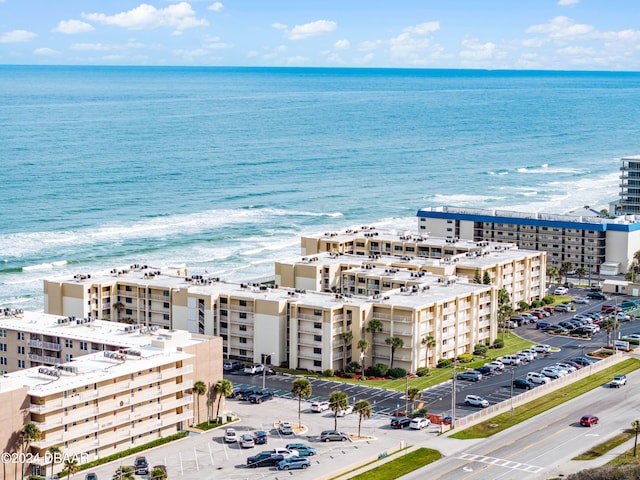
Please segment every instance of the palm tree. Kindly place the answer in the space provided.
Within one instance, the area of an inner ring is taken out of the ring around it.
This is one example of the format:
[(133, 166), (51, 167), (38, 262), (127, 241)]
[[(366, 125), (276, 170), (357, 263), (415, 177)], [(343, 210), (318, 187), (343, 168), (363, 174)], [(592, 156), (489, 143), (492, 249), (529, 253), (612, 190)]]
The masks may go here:
[(301, 398), (308, 398), (312, 393), (312, 386), (310, 381), (306, 378), (299, 378), (294, 381), (292, 387), (291, 393), (298, 398), (299, 402), (298, 407), (298, 415), (299, 419), (298, 426), (301, 427)]
[(422, 390), (416, 387), (409, 387), (406, 393), (408, 398), (411, 403), (411, 411), (415, 410), (414, 409), (414, 404), (417, 399), (421, 398), (422, 394)]
[(67, 457), (64, 461), (65, 468), (67, 473), (67, 479), (69, 479), (71, 475), (75, 473), (79, 470), (78, 461), (78, 460), (72, 457)]
[(552, 266), (548, 266), (546, 269), (546, 274), (548, 278), (548, 283), (550, 283), (555, 279), (556, 279), (558, 275), (558, 269)]
[(612, 332), (613, 332), (618, 329), (618, 321), (613, 318), (607, 318), (601, 322), (601, 328), (607, 332), (607, 344), (613, 344), (611, 336)]
[(134, 480), (134, 472), (132, 468), (128, 466), (120, 466), (116, 471), (113, 477), (113, 480)]
[(394, 368), (393, 367), (394, 358), (395, 352), (397, 348), (401, 348), (404, 346), (404, 342), (401, 338), (397, 337), (390, 337), (386, 339), (385, 338), (385, 343), (391, 347), (390, 365), (390, 369)]
[(199, 417), (199, 397), (207, 392), (207, 386), (204, 382), (199, 380), (194, 383), (192, 388), (192, 392), (196, 395), (197, 424), (200, 424)]
[(573, 270), (573, 266), (572, 262), (568, 261), (563, 261), (558, 272), (560, 276), (564, 276), (565, 278), (565, 282), (568, 282), (568, 272), (572, 270)]
[(432, 336), (428, 335), (423, 338), (422, 337), (421, 344), (426, 347), (425, 364), (425, 368), (429, 368), (428, 360), (429, 356), (429, 349), (435, 346), (435, 338)]
[(372, 408), (369, 402), (365, 400), (361, 400), (356, 402), (354, 406), (354, 411), (359, 415), (358, 432), (358, 437), (360, 437), (361, 427), (361, 423), (363, 418), (370, 418), (372, 414)]
[(22, 479), (24, 480), (25, 471), (26, 455), (29, 449), (32, 442), (37, 441), (41, 438), (41, 431), (34, 423), (30, 422), (25, 424), (19, 435), (22, 450)]
[(167, 475), (163, 469), (161, 468), (156, 467), (151, 471), (150, 478), (152, 480), (167, 480)]
[(61, 451), (59, 447), (55, 446), (51, 446), (50, 448), (49, 446), (48, 453), (50, 454), (51, 458), (51, 475), (53, 478), (55, 464), (60, 457), (60, 455)]
[(634, 457), (636, 457), (637, 449), (637, 444), (638, 434), (640, 430), (640, 420), (634, 420), (631, 425), (634, 430), (635, 434), (634, 447), (634, 454), (633, 452)]
[(364, 375), (365, 369), (365, 354), (368, 349), (369, 349), (370, 345), (370, 344), (365, 338), (361, 338), (358, 342), (357, 346), (361, 353), (360, 357), (362, 366), (362, 375)]
[(329, 401), (330, 408), (334, 413), (334, 430), (337, 430), (337, 413), (341, 410), (345, 410), (348, 406), (348, 398), (347, 394), (341, 391), (334, 391), (330, 394)]
[(344, 343), (343, 344), (343, 371), (347, 370), (346, 369), (346, 362), (347, 356), (346, 354), (347, 344), (350, 344), (353, 338), (353, 332), (349, 331), (346, 331), (341, 334)]
[(576, 270), (576, 274), (578, 278), (578, 284), (582, 284), (581, 283), (582, 278), (587, 276), (588, 272), (587, 271), (584, 267), (578, 267)]
[(372, 338), (371, 342), (372, 348), (372, 366), (375, 362), (375, 333), (383, 331), (383, 326), (382, 322), (378, 319), (373, 318), (369, 322), (366, 331), (372, 334)]
[(216, 419), (219, 415), (220, 405), (222, 398), (230, 396), (233, 390), (233, 386), (232, 382), (226, 379), (222, 379), (215, 383), (214, 390), (218, 397), (217, 407), (216, 414)]
[(511, 315), (512, 311), (510, 295), (506, 289), (502, 288), (498, 291), (498, 314), (499, 324), (502, 328), (503, 338), (504, 341), (505, 322), (507, 318)]

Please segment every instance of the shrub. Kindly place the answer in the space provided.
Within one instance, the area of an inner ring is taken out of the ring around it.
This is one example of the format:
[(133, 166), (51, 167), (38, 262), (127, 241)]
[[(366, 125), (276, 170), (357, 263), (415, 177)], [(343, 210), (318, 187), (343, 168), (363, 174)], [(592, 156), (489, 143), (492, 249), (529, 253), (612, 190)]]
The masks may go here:
[(423, 377), (428, 375), (429, 371), (430, 370), (426, 367), (419, 367), (416, 371), (416, 375), (419, 377)]
[(487, 346), (483, 344), (479, 344), (475, 345), (473, 354), (476, 355), (483, 355), (487, 353)]
[(387, 365), (382, 363), (378, 363), (373, 366), (371, 370), (372, 374), (368, 376), (382, 377), (386, 376), (387, 373), (389, 369)]
[(530, 309), (530, 305), (526, 302), (524, 301), (520, 301), (518, 305), (520, 310), (528, 310)]
[(361, 370), (361, 366), (359, 363), (354, 361), (347, 364), (345, 371), (347, 373), (355, 373)]
[(554, 297), (549, 295), (548, 295), (544, 297), (543, 296), (542, 303), (546, 305), (550, 305), (554, 303), (555, 301)]
[(457, 361), (461, 363), (469, 363), (473, 361), (473, 355), (471, 354), (462, 354), (457, 357)]
[(504, 346), (504, 342), (500, 339), (496, 339), (493, 343), (493, 344), (492, 348), (497, 349), (503, 348)]
[(545, 304), (540, 300), (535, 299), (531, 304), (531, 307), (534, 308), (538, 308), (543, 306)]
[(407, 375), (407, 371), (403, 368), (395, 367), (395, 368), (388, 370), (387, 375), (389, 377), (395, 379), (401, 378), (406, 376)]
[(437, 368), (445, 368), (450, 367), (452, 363), (451, 360), (447, 359), (440, 359), (437, 364)]
[(333, 377), (335, 373), (333, 369), (327, 369), (322, 372), (322, 374), (323, 376), (328, 377)]
[(344, 375), (345, 378), (351, 379), (355, 378), (356, 374), (355, 372), (345, 372)]

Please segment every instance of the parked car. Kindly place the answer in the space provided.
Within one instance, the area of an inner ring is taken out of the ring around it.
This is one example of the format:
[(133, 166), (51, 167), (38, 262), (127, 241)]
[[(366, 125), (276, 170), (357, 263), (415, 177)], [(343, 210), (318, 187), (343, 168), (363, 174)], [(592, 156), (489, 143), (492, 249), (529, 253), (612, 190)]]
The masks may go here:
[(591, 427), (593, 425), (598, 423), (599, 419), (597, 416), (591, 415), (585, 415), (581, 417), (580, 421), (580, 425), (583, 426)]
[(546, 306), (541, 308), (545, 309), (544, 310), (551, 314), (553, 314), (555, 312), (555, 308), (552, 306)]
[(554, 307), (555, 311), (560, 312), (566, 312), (570, 310), (570, 305), (566, 304), (559, 304)]
[(290, 422), (284, 421), (286, 422), (281, 422), (278, 428), (279, 433), (282, 435), (291, 435), (294, 433), (293, 428)]
[(545, 384), (550, 382), (550, 378), (545, 375), (541, 373), (535, 372), (528, 372), (526, 375), (526, 379), (533, 383), (538, 384)]
[(618, 312), (620, 313), (615, 314), (613, 318), (620, 322), (626, 322), (631, 320), (631, 316), (626, 314), (622, 312)]
[(546, 344), (539, 344), (534, 346), (530, 348), (539, 353), (550, 353), (551, 351), (551, 346)]
[(546, 367), (542, 369), (540, 373), (550, 378), (555, 379), (556, 379), (562, 376), (566, 375), (566, 372), (557, 368), (553, 367)]
[(521, 352), (519, 352), (515, 354), (516, 357), (520, 359), (521, 363), (528, 363), (534, 359), (529, 355), (525, 353)]
[(540, 318), (549, 317), (551, 314), (552, 313), (548, 311), (543, 308), (536, 308), (531, 310), (531, 314), (539, 313), (543, 316), (542, 317), (538, 317)]
[(532, 310), (531, 309), (530, 314), (538, 319), (546, 318), (547, 315), (548, 317), (548, 313), (543, 311), (544, 310)]
[(619, 388), (627, 383), (627, 379), (626, 376), (621, 374), (622, 375), (617, 375), (613, 378), (609, 384), (610, 387), (615, 388)]
[(516, 388), (521, 388), (529, 390), (530, 389), (535, 387), (535, 384), (526, 378), (515, 378), (513, 382), (513, 387)]
[(516, 356), (520, 354), (523, 355), (527, 357), (528, 361), (533, 361), (537, 358), (537, 354), (527, 349), (517, 352)]
[(606, 313), (617, 313), (622, 312), (622, 308), (615, 305), (603, 304), (601, 307), (601, 312)]
[(584, 367), (590, 365), (594, 363), (594, 361), (586, 357), (574, 357), (576, 358), (572, 358), (571, 360), (583, 366)]
[(274, 393), (266, 391), (262, 391), (253, 394), (248, 397), (250, 398), (248, 398), (250, 402), (255, 404), (259, 404), (272, 399), (274, 395), (272, 394)]
[(473, 381), (476, 382), (481, 380), (482, 378), (482, 374), (476, 371), (464, 371), (466, 372), (461, 372), (456, 375), (456, 379), (461, 380)]
[(497, 371), (503, 371), (505, 367), (503, 363), (502, 362), (498, 360), (495, 360), (486, 364), (485, 365), (485, 366), (489, 366), (494, 368)]
[(308, 458), (296, 456), (291, 456), (293, 457), (286, 458), (278, 462), (277, 466), (279, 470), (305, 469), (309, 467), (311, 464)]
[(135, 458), (134, 469), (136, 475), (148, 475), (149, 473), (149, 465), (146, 459), (147, 458), (143, 456), (139, 456)]
[(286, 445), (286, 448), (291, 451), (295, 451), (300, 456), (313, 456), (317, 454), (316, 448), (300, 443), (291, 443)]
[(244, 434), (241, 436), (240, 445), (241, 443), (241, 448), (253, 448), (255, 445), (255, 441), (254, 437), (250, 434)]
[(506, 356), (499, 357), (498, 360), (500, 360), (503, 364), (508, 365), (519, 365), (522, 363), (520, 359), (515, 355), (504, 355)]
[(587, 304), (589, 303), (589, 299), (584, 297), (573, 297), (572, 301), (576, 304)]
[(465, 405), (474, 406), (485, 408), (489, 406), (489, 402), (487, 400), (480, 396), (474, 395), (467, 395), (464, 400)]
[(606, 295), (599, 291), (591, 291), (587, 293), (587, 297), (591, 299), (598, 300), (606, 300)]
[(317, 413), (322, 412), (328, 410), (330, 406), (328, 401), (322, 401), (320, 402), (313, 402), (311, 405), (311, 411)]
[(223, 362), (223, 370), (228, 371), (235, 371), (244, 368), (244, 363), (240, 361), (236, 360), (228, 360)]
[(633, 334), (624, 335), (622, 338), (623, 341), (626, 340), (632, 341), (633, 343), (638, 342), (640, 342), (640, 334), (636, 333), (631, 333)]
[(566, 287), (561, 286), (555, 288), (553, 295), (566, 295), (568, 292), (568, 288)]
[(537, 317), (531, 314), (523, 314), (521, 315), (526, 324), (532, 324), (537, 322)]
[(321, 432), (320, 439), (325, 442), (334, 441), (347, 441), (348, 439), (347, 434), (334, 430), (326, 430)]
[(573, 366), (569, 364), (560, 362), (553, 365), (554, 366), (562, 370), (564, 370), (568, 372), (568, 373), (572, 373), (576, 371), (577, 369)]
[(354, 412), (353, 411), (354, 406), (352, 405), (348, 405), (346, 409), (342, 409), (337, 411), (336, 414), (337, 417), (343, 417)]
[(256, 445), (267, 444), (268, 442), (268, 436), (267, 432), (263, 431), (256, 431), (254, 435), (254, 441)]
[(275, 451), (263, 451), (256, 455), (250, 456), (247, 460), (247, 465), (252, 468), (261, 467), (266, 467), (275, 466), (281, 461), (291, 456), (291, 453), (275, 453)]
[(396, 417), (398, 418), (393, 418), (390, 423), (390, 427), (393, 429), (401, 429), (406, 427), (410, 427), (411, 419), (407, 417)]
[(427, 419), (422, 417), (418, 417), (411, 420), (410, 427), (412, 429), (417, 429), (419, 430), (424, 428), (430, 425), (430, 421)]
[(536, 329), (542, 329), (551, 325), (553, 325), (549, 322), (545, 321), (540, 321), (536, 323)]
[(90, 472), (85, 475), (85, 480), (98, 480), (98, 477), (96, 473)]
[(484, 376), (490, 376), (492, 375), (496, 372), (496, 368), (487, 364), (482, 366), (475, 369), (477, 372)]
[(251, 395), (255, 394), (258, 390), (254, 387), (250, 387), (246, 388), (243, 388), (233, 389), (231, 397), (240, 400), (248, 400)]
[(225, 434), (224, 439), (225, 443), (235, 443), (237, 442), (239, 438), (237, 433), (234, 428), (227, 428), (225, 432)]
[(243, 369), (245, 375), (252, 375), (261, 374), (264, 370), (264, 365), (260, 364), (253, 364), (255, 365), (250, 365), (244, 368), (244, 371)]

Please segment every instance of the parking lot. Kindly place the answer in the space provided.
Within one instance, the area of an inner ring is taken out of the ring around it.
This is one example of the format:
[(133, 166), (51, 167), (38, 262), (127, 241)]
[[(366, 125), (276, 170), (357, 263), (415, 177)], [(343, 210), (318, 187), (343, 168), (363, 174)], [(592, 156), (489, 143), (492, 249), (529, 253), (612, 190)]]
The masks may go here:
[[(302, 423), (308, 430), (296, 435), (282, 436), (274, 426), (280, 421), (298, 422), (298, 400), (277, 397), (260, 405), (232, 399), (227, 399), (227, 410), (239, 416), (240, 420), (230, 425), (241, 435), (261, 430), (268, 432), (268, 444), (242, 450), (238, 443), (228, 445), (224, 441), (225, 428), (219, 428), (200, 434), (191, 434), (188, 438), (144, 452), (150, 465), (166, 464), (170, 479), (177, 478), (188, 480), (205, 478), (228, 479), (280, 479), (291, 474), (272, 467), (249, 468), (245, 465), (249, 456), (274, 448), (284, 448), (287, 443), (304, 443), (317, 449), (318, 454), (310, 458), (312, 466), (306, 470), (294, 471), (297, 478), (315, 479), (351, 467), (355, 467), (388, 451), (396, 450), (403, 441), (410, 445), (437, 436), (438, 427), (433, 425), (421, 430), (394, 430), (389, 427), (390, 417), (382, 414), (375, 414), (369, 419), (362, 419), (361, 436), (371, 436), (369, 440), (323, 443), (319, 438), (321, 431), (334, 428), (333, 412), (311, 413), (309, 402), (302, 402)], [(99, 479), (111, 479), (116, 469), (121, 465), (132, 466), (136, 455), (95, 469)], [(358, 434), (358, 416), (354, 413), (338, 419), (338, 430), (353, 435)], [(140, 480), (146, 477), (137, 475)]]

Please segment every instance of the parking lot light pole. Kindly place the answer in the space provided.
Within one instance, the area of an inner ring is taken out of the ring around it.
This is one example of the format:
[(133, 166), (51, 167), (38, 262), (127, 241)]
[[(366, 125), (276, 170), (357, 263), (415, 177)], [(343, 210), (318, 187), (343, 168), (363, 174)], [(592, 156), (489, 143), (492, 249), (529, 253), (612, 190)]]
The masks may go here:
[(456, 373), (457, 361), (457, 357), (454, 357), (453, 377), (452, 380), (452, 410), (451, 425), (451, 429), (455, 429), (455, 419), (456, 411), (455, 413), (456, 401)]
[(511, 421), (513, 421), (514, 408), (513, 405), (513, 392), (515, 376), (515, 366), (511, 371), (511, 375), (510, 396), (510, 407)]
[(262, 363), (263, 367), (262, 378), (262, 390), (264, 390), (266, 386), (266, 361), (268, 357), (270, 359), (273, 354), (275, 354), (275, 352), (271, 352), (273, 353), (266, 354), (262, 354)]

